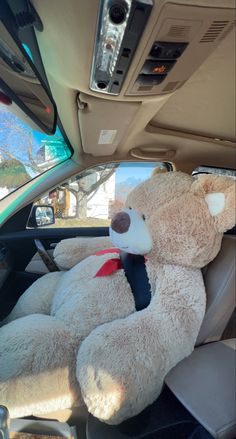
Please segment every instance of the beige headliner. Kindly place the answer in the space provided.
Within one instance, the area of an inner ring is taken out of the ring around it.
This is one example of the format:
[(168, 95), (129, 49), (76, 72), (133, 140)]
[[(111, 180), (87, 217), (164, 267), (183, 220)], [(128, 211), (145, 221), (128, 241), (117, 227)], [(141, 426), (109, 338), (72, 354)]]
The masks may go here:
[[(150, 31), (154, 26), (161, 8), (167, 0), (156, 0), (150, 19), (141, 40), (123, 87), (124, 92), (117, 97), (104, 96), (89, 90), (89, 81), (99, 0), (34, 0), (33, 2), (44, 24), (44, 31), (37, 36), (43, 60), (54, 97), (56, 101), (60, 117), (75, 152), (74, 159), (81, 164), (108, 161), (114, 159), (128, 159), (130, 149), (140, 147), (142, 153), (146, 153), (148, 158), (167, 159), (171, 156), (178, 168), (189, 171), (200, 164), (205, 164), (229, 167), (235, 166), (235, 85), (235, 30), (231, 32), (186, 83), (178, 90), (171, 94), (152, 97), (137, 97), (125, 96), (124, 93), (133, 76), (137, 65), (148, 42)], [(105, 150), (96, 146), (90, 134), (100, 130), (96, 109), (100, 108), (105, 120), (109, 113), (109, 127), (103, 127), (113, 129), (117, 119), (122, 126), (122, 117), (125, 124), (118, 143)], [(234, 0), (177, 0), (175, 4), (235, 8)], [(76, 100), (77, 92), (83, 92), (83, 98), (88, 104), (89, 123), (86, 114), (79, 121)], [(121, 114), (114, 101), (123, 101)], [(81, 142), (81, 129), (83, 133), (83, 148)], [(136, 106), (131, 108), (135, 100)], [(96, 96), (98, 101), (91, 99)], [(107, 101), (112, 101), (110, 107)], [(167, 151), (174, 151), (172, 155)], [(97, 157), (92, 159), (91, 154)]]
[(235, 52), (233, 49), (235, 46), (235, 31), (231, 31), (214, 52), (204, 63), (194, 75), (188, 80), (186, 84), (173, 95), (153, 119), (151, 123), (159, 126), (172, 128), (185, 131), (185, 130), (211, 137), (226, 139), (234, 141), (235, 139)]

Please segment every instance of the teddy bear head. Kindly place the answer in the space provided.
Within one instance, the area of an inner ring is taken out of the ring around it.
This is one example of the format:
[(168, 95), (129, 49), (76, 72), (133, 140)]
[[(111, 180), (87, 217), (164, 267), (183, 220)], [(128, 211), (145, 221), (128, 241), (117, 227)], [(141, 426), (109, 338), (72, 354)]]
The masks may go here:
[(201, 268), (214, 259), (220, 249), (223, 233), (235, 225), (235, 181), (230, 177), (223, 177), (209, 174), (196, 177), (180, 172), (171, 172), (155, 175), (143, 182), (131, 191), (126, 200), (125, 208), (113, 218), (110, 229), (110, 234), (113, 245), (128, 253), (147, 255), (148, 259), (158, 262)]

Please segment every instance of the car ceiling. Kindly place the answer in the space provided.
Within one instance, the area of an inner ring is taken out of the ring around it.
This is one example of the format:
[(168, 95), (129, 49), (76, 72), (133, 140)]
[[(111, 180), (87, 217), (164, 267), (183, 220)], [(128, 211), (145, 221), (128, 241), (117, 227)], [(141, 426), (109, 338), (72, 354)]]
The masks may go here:
[[(177, 0), (173, 3), (162, 0), (153, 1), (154, 5), (121, 90), (118, 96), (107, 95), (93, 91), (89, 87), (99, 5), (99, 0), (34, 0), (33, 3), (44, 25), (43, 32), (35, 32), (48, 79), (58, 110), (61, 121), (75, 152), (73, 160), (87, 163), (95, 161), (102, 162), (113, 160), (141, 159), (173, 161), (177, 168), (188, 171), (201, 164), (229, 167), (235, 166), (235, 28), (235, 0)], [(162, 30), (161, 14), (171, 11), (173, 20), (190, 13), (190, 7), (198, 8), (197, 13), (214, 19), (223, 9), (229, 18), (229, 27), (227, 32), (210, 46), (207, 55), (203, 53), (207, 46), (205, 44), (197, 63), (194, 51), (188, 51), (188, 63), (193, 66), (187, 81), (182, 71), (183, 81), (178, 81), (178, 87), (170, 93), (136, 94), (132, 92), (133, 83), (160, 26)], [(104, 129), (116, 130), (117, 134), (113, 142), (105, 145), (99, 144), (99, 133)], [(87, 104), (85, 109), (78, 109), (78, 95), (80, 102)]]

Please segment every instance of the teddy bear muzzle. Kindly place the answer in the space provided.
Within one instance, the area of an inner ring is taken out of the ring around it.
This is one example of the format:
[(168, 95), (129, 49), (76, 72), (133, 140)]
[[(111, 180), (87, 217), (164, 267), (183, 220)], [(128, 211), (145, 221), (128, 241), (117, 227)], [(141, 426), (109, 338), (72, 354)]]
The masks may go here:
[(119, 212), (113, 217), (110, 228), (110, 237), (113, 245), (123, 251), (134, 254), (139, 255), (144, 255), (148, 253), (152, 248), (152, 238), (143, 214), (137, 211), (133, 208), (125, 208)]

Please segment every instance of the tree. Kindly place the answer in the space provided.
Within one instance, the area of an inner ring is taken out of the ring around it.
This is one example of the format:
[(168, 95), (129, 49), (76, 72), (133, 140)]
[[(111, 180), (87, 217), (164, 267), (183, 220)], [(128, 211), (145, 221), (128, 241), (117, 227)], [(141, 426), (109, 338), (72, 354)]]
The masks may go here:
[(124, 200), (119, 199), (115, 199), (110, 202), (109, 209), (109, 217), (111, 218), (118, 212), (123, 209), (125, 204), (124, 201)]
[[(28, 172), (33, 175), (41, 173), (43, 169), (42, 164), (45, 160), (44, 156), (45, 150), (45, 143), (39, 149), (39, 144), (35, 143), (32, 129), (4, 107), (0, 106), (0, 117), (1, 121), (0, 130), (0, 158), (3, 157), (3, 163), (11, 162), (8, 173), (13, 170), (13, 164), (18, 163), (17, 168), (21, 164), (24, 168), (26, 173), (25, 178), (30, 179)], [(76, 217), (81, 218), (86, 217), (87, 209), (87, 203), (95, 194), (100, 186), (106, 182), (112, 175), (115, 171), (117, 165), (106, 165), (97, 167), (95, 171), (88, 171), (85, 176), (76, 178), (74, 185), (62, 185), (61, 188), (66, 188), (75, 196), (76, 202)], [(63, 208), (64, 213), (69, 209)], [(98, 177), (93, 181), (94, 176)], [(47, 139), (48, 135), (43, 137)], [(50, 139), (48, 143), (50, 144)]]
[(55, 157), (59, 159), (63, 155), (62, 159), (66, 158), (65, 152), (68, 148), (59, 130), (57, 130), (53, 137), (33, 130), (32, 128), (22, 121), (12, 113), (0, 105), (0, 156), (5, 160), (16, 160), (22, 163), (29, 172), (33, 176), (41, 173), (56, 163), (47, 159), (47, 152), (50, 154), (55, 148), (56, 152)]
[(78, 176), (74, 185), (68, 184), (63, 187), (67, 189), (75, 196), (76, 204), (76, 211), (75, 216), (78, 218), (85, 218), (87, 215), (87, 204), (92, 198), (96, 193), (101, 185), (105, 183), (114, 173), (118, 165), (105, 165), (103, 166), (99, 166), (96, 170), (89, 171), (86, 175), (82, 177)]
[(0, 105), (0, 117), (1, 121), (0, 130), (0, 154), (4, 160), (16, 160), (34, 173), (38, 174), (42, 172), (35, 159), (35, 155), (33, 149), (34, 145), (31, 128), (26, 125), (21, 121), (13, 114), (9, 111), (7, 111), (2, 107)]
[(0, 163), (0, 187), (7, 187), (8, 189), (12, 189), (24, 184), (25, 183), (30, 180), (30, 177), (25, 168), (23, 164), (19, 161), (15, 159), (11, 159)]

